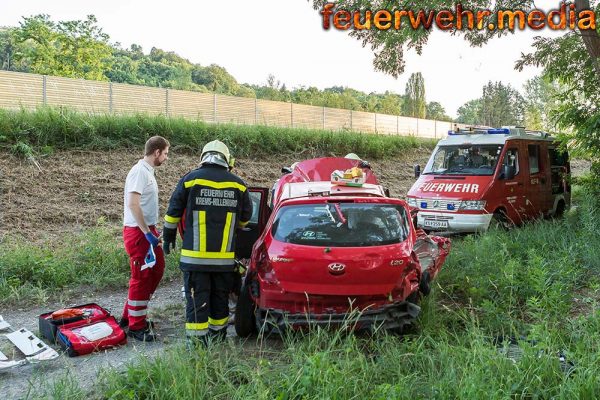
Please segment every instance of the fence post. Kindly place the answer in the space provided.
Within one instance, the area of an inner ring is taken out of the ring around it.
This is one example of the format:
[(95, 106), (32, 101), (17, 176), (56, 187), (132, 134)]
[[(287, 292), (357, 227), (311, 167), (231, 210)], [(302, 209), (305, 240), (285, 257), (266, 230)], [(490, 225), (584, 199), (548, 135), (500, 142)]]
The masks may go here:
[(434, 120), (434, 138), (437, 138), (437, 120)]
[(374, 124), (374, 132), (377, 133), (377, 113), (374, 113), (374, 121), (375, 119)]
[(112, 82), (109, 82), (109, 114), (112, 114), (113, 112), (113, 86)]
[(294, 126), (293, 111), (293, 104), (295, 103), (291, 102), (290, 103), (291, 120), (291, 128), (295, 127)]
[(396, 132), (396, 135), (399, 135), (399, 116), (397, 116)]
[(169, 116), (169, 88), (165, 89), (165, 115), (168, 119)]
[(350, 110), (350, 130), (353, 131), (353, 110)]
[(255, 98), (255, 109), (254, 124), (257, 125), (258, 123), (258, 111), (257, 98)]
[(322, 112), (322, 130), (325, 130), (325, 108), (323, 105)]
[(44, 107), (47, 103), (47, 76), (45, 75), (43, 75), (43, 82), (42, 80), (43, 86), (42, 90), (43, 100), (42, 98)]
[(417, 122), (416, 120), (417, 124), (417, 130), (416, 128), (417, 132), (417, 136), (420, 137), (419, 128), (419, 117), (417, 117)]
[(213, 98), (213, 122), (216, 123), (217, 121), (217, 97), (216, 93), (214, 93)]

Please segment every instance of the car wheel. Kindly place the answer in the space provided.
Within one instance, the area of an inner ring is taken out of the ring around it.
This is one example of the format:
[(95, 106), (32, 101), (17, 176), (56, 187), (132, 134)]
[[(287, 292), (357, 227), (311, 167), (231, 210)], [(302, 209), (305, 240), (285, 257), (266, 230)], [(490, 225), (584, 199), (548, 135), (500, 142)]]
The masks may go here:
[(256, 332), (255, 312), (256, 306), (251, 297), (249, 291), (249, 286), (244, 282), (241, 287), (236, 309), (235, 322), (235, 328), (236, 332), (239, 337), (247, 337)]
[(430, 276), (429, 271), (424, 271), (421, 277), (421, 279), (419, 285), (419, 291), (425, 296), (429, 295), (431, 291), (431, 285), (430, 287), (431, 280)]

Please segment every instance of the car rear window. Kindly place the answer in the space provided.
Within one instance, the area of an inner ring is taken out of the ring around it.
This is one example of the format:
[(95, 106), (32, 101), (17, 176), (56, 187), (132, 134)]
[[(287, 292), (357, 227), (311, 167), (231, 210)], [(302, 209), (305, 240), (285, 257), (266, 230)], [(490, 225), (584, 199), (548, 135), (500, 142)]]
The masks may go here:
[(318, 246), (345, 247), (357, 247), (385, 245), (402, 242), (408, 237), (409, 227), (406, 213), (404, 208), (398, 205), (371, 203), (323, 203), (319, 204), (295, 205), (282, 207), (279, 211), (273, 224), (272, 233), (275, 239), (279, 241), (294, 244)]

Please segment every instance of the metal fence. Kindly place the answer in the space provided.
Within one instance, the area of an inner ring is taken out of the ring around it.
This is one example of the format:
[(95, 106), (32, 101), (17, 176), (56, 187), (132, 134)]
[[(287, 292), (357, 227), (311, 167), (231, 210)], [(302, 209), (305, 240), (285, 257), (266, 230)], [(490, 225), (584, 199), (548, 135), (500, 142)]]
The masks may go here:
[(427, 138), (443, 138), (454, 124), (447, 122), (374, 113), (265, 100), (142, 86), (12, 72), (0, 71), (0, 108), (18, 108), (33, 109), (41, 105), (64, 106), (83, 112), (98, 114), (120, 114), (143, 113), (173, 117), (180, 117), (208, 122), (263, 125), (298, 128), (322, 129), (335, 131), (346, 130), (370, 133), (412, 136)]

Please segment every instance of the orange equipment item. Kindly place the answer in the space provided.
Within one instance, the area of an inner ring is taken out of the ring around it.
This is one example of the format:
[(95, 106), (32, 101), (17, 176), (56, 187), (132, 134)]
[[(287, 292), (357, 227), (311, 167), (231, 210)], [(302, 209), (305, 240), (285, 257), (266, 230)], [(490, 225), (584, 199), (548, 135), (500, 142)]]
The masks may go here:
[(78, 317), (83, 317), (85, 314), (84, 310), (80, 309), (72, 308), (68, 308), (66, 309), (61, 309), (54, 312), (51, 315), (52, 320), (57, 320), (73, 318)]

